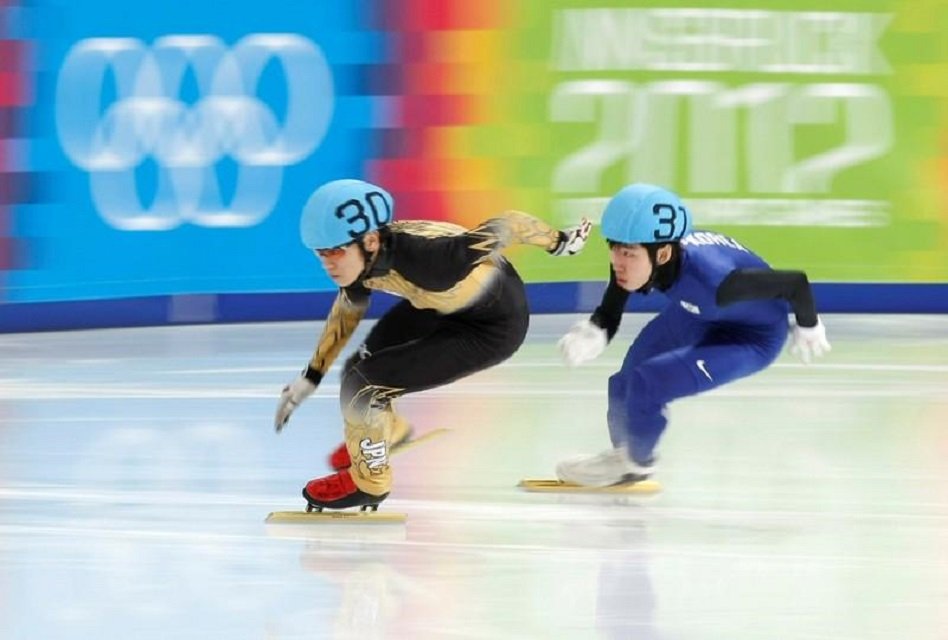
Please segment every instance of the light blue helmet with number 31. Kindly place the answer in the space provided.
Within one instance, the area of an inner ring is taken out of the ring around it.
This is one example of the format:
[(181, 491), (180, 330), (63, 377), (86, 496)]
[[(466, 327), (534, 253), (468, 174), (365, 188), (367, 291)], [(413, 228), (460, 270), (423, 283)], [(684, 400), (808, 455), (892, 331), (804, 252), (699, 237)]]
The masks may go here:
[(342, 246), (357, 240), (369, 232), (384, 226), (393, 221), (394, 203), (392, 197), (387, 191), (373, 184), (361, 180), (343, 179), (325, 183), (315, 190), (304, 206), (300, 221), (300, 233), (303, 244), (313, 250), (328, 249)]
[(691, 231), (691, 214), (675, 193), (651, 184), (638, 183), (624, 187), (608, 203), (601, 218), (601, 233), (607, 240), (625, 244), (643, 244), (677, 242)]

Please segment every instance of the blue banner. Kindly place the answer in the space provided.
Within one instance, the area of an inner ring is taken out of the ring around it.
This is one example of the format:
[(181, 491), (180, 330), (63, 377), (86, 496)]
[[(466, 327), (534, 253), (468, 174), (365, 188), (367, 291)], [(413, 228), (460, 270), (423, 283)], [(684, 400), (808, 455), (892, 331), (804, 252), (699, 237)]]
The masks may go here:
[(7, 274), (5, 298), (8, 302), (74, 300), (167, 294), (329, 289), (334, 287), (299, 242), (298, 213), (309, 194), (322, 180), (361, 175), (363, 159), (372, 154), (372, 129), (385, 124), (384, 100), (364, 92), (365, 71), (384, 58), (386, 34), (366, 28), (367, 19), (356, 3), (270, 2), (263, 11), (259, 2), (248, 0), (219, 3), (167, 2), (134, 6), (110, 0), (54, 5), (43, 3), (17, 11), (22, 37), (36, 45), (36, 100), (28, 115), (34, 135), (27, 160), (37, 192), (16, 206), (13, 235), (24, 242), (25, 264)]

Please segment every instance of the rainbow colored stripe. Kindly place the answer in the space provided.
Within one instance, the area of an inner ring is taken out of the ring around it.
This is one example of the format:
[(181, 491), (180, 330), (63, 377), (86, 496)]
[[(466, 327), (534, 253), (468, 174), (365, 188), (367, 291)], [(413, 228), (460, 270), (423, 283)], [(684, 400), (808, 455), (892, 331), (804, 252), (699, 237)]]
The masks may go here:
[(378, 153), (366, 162), (366, 175), (391, 190), (399, 203), (400, 216), (433, 219), (449, 219), (467, 226), (516, 203), (518, 189), (510, 187), (510, 166), (519, 145), (514, 127), (496, 124), (508, 120), (505, 96), (518, 97), (506, 87), (511, 80), (511, 31), (517, 26), (516, 4), (500, 0), (471, 1), (467, 0), (409, 0), (399, 3), (379, 2), (372, 27), (386, 30), (390, 37), (390, 59), (395, 62), (370, 70), (369, 92), (389, 96), (387, 125), (378, 133)]
[(0, 290), (3, 285), (2, 274), (17, 266), (17, 246), (13, 233), (11, 208), (26, 197), (30, 180), (28, 174), (24, 172), (22, 155), (23, 135), (20, 123), (23, 118), (23, 111), (31, 102), (28, 66), (29, 49), (27, 41), (16, 37), (10, 33), (11, 9), (15, 3), (11, 0), (0, 0)]

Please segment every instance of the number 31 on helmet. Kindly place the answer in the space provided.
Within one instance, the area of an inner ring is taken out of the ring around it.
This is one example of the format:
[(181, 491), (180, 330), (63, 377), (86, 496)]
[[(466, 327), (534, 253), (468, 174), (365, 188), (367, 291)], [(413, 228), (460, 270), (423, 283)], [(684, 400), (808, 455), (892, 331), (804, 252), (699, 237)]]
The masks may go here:
[(678, 242), (691, 230), (691, 214), (675, 193), (654, 185), (638, 183), (624, 187), (609, 202), (604, 210), (601, 222), (601, 233), (608, 240), (624, 244), (646, 244)]

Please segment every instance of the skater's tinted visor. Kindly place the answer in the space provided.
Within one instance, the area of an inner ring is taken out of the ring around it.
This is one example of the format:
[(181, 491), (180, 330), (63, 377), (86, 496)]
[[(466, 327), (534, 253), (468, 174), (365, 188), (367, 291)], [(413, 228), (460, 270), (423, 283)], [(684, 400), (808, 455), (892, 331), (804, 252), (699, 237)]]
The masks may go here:
[(350, 242), (342, 246), (324, 249), (318, 249), (314, 251), (320, 258), (329, 259), (335, 259), (340, 258), (345, 254), (346, 250), (354, 242)]

